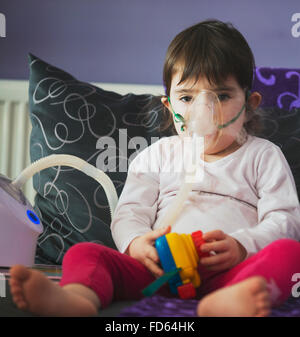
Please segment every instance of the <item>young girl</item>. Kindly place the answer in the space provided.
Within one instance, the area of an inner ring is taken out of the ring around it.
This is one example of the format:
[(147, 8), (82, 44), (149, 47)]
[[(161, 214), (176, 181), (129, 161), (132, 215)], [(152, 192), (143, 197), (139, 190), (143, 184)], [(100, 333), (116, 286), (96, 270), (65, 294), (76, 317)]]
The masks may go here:
[[(156, 250), (153, 245), (156, 239), (170, 231), (171, 227), (160, 228), (160, 222), (183, 182), (181, 174), (170, 169), (171, 165), (186, 161), (179, 154), (185, 132), (185, 124), (189, 119), (188, 111), (201, 94), (217, 97), (215, 107), (222, 116), (223, 124), (204, 137), (205, 148), (199, 160), (204, 169), (203, 179), (196, 182), (178, 218), (172, 226), (172, 232), (189, 233), (201, 229), (206, 243), (202, 245), (202, 251), (210, 254), (201, 259), (199, 267), (202, 283), (198, 290), (199, 305), (197, 309), (199, 316), (268, 316), (271, 306), (282, 304), (290, 294), (293, 285), (292, 276), (300, 271), (300, 210), (294, 180), (288, 164), (279, 147), (269, 141), (252, 135), (258, 127), (258, 117), (254, 112), (261, 100), (259, 93), (251, 92), (254, 64), (253, 54), (243, 36), (231, 25), (216, 21), (204, 21), (187, 29), (176, 36), (168, 48), (164, 68), (164, 82), (167, 94), (161, 100), (168, 114), (167, 122), (173, 122), (178, 134), (161, 139), (138, 154), (129, 167), (128, 176), (111, 225), (113, 236), (119, 251), (89, 242), (74, 245), (66, 254), (63, 261), (63, 273), (60, 285), (54, 283), (38, 272), (18, 265), (12, 268), (10, 284), (14, 302), (19, 307), (41, 315), (64, 316), (83, 316), (96, 315), (99, 308), (105, 308), (113, 300), (137, 300), (142, 298), (141, 291), (163, 273)], [(158, 293), (171, 297), (167, 284)]]

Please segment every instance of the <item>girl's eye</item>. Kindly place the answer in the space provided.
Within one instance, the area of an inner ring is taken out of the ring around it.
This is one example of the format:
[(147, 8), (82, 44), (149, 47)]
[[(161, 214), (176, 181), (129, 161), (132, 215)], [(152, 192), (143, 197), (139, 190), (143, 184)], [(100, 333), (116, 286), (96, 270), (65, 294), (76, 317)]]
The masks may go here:
[(180, 100), (181, 101), (185, 102), (189, 102), (193, 99), (189, 96), (183, 96), (185, 97), (181, 97)]
[(231, 98), (230, 97), (228, 94), (220, 94), (219, 93), (218, 98), (220, 102), (225, 101)]

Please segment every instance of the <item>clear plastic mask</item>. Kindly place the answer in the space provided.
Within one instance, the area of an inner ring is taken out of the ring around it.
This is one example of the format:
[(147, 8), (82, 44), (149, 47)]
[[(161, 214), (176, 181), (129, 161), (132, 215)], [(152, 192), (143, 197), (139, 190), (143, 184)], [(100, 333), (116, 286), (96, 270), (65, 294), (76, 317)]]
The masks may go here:
[(240, 129), (239, 123), (234, 123), (238, 120), (245, 108), (245, 93), (237, 93), (229, 97), (222, 95), (218, 96), (215, 92), (208, 90), (202, 90), (195, 97), (190, 97), (188, 101), (178, 100), (172, 102), (172, 106), (175, 122), (181, 123), (181, 134), (185, 136), (196, 136), (205, 138), (205, 147), (208, 148), (216, 145), (221, 135), (227, 134), (236, 138)]

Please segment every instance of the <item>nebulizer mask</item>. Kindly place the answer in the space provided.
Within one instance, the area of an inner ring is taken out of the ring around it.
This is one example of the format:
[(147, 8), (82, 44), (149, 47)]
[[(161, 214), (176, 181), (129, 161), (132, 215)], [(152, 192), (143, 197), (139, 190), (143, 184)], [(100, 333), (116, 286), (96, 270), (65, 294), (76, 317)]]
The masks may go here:
[(237, 129), (238, 129), (234, 124), (239, 118), (245, 109), (248, 98), (251, 91), (247, 91), (246, 95), (242, 92), (232, 94), (233, 97), (230, 97), (226, 94), (217, 95), (214, 91), (208, 90), (201, 90), (196, 96), (190, 98), (186, 97), (187, 101), (178, 100), (171, 103), (169, 96), (168, 100), (174, 116), (175, 123), (181, 124), (179, 134), (180, 136), (199, 137), (205, 137), (205, 148), (206, 150), (215, 146), (220, 138), (220, 136), (225, 134), (230, 135), (235, 138), (238, 136)]

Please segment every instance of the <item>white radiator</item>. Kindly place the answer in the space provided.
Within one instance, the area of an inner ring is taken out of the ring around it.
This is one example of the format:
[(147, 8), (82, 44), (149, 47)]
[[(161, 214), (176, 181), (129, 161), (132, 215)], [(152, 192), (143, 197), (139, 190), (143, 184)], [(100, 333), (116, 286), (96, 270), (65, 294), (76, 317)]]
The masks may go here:
[[(31, 125), (29, 117), (28, 104), (28, 81), (0, 81), (0, 173), (5, 175), (12, 179), (16, 178), (20, 174), (22, 170), (30, 164), (29, 142), (31, 129)], [(31, 203), (33, 203), (35, 193), (32, 184), (32, 178), (24, 186), (23, 191)]]

